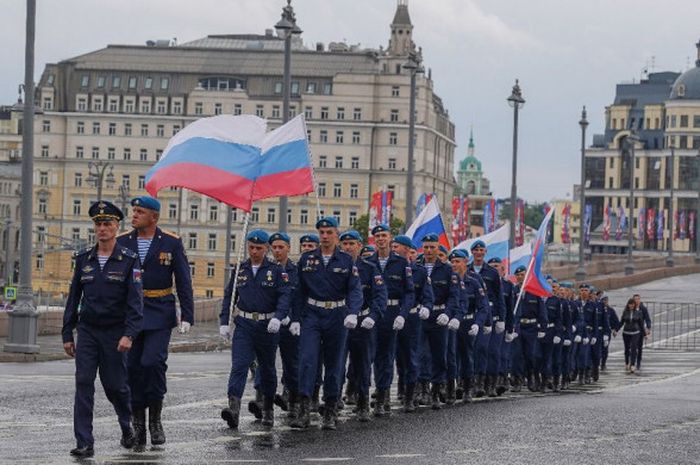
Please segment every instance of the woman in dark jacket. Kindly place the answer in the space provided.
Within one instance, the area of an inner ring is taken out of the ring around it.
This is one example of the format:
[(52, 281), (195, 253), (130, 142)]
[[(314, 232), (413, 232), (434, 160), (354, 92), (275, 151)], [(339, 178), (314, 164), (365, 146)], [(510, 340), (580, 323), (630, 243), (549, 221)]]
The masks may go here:
[(637, 352), (640, 339), (644, 333), (644, 319), (641, 311), (637, 309), (634, 299), (629, 299), (621, 317), (620, 322), (623, 335), (626, 372), (634, 374), (635, 370), (635, 364), (637, 357)]

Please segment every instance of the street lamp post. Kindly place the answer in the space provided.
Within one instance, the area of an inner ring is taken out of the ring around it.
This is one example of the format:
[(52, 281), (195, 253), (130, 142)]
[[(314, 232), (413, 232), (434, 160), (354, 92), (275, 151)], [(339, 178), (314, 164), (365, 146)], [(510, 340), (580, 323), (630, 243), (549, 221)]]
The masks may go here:
[(640, 140), (633, 132), (631, 135), (625, 138), (624, 142), (628, 147), (630, 155), (630, 181), (629, 204), (629, 208), (630, 212), (629, 217), (628, 245), (627, 256), (627, 262), (624, 269), (625, 275), (630, 275), (634, 274), (635, 268), (633, 260), (634, 234), (633, 222), (634, 214), (634, 192), (635, 170), (635, 143)]
[[(283, 8), (280, 21), (275, 26), (279, 37), (284, 40), (284, 63), (283, 86), (283, 107), (282, 124), (286, 123), (289, 119), (290, 102), (291, 94), (291, 49), (293, 36), (301, 34), (302, 30), (297, 26), (295, 13), (291, 4), (291, 0), (287, 0), (287, 5)], [(287, 222), (288, 200), (286, 196), (281, 196), (279, 202), (279, 230), (286, 233), (288, 226)]]
[(106, 184), (109, 189), (114, 186), (114, 176), (112, 172), (113, 166), (111, 163), (105, 162), (100, 160), (100, 161), (88, 163), (89, 173), (88, 180), (97, 190), (97, 201), (102, 200), (102, 196), (103, 184)]
[(411, 52), (407, 61), (402, 67), (410, 72), (410, 92), (409, 115), (408, 163), (407, 168), (406, 202), (405, 223), (409, 228), (413, 221), (414, 185), (414, 161), (415, 139), (415, 124), (416, 102), (416, 75), (424, 71), (421, 65), (422, 59), (420, 53)]
[(674, 189), (675, 167), (675, 147), (671, 145), (671, 152), (669, 161), (670, 165), (669, 169), (670, 171), (670, 181), (669, 204), (668, 210), (669, 212), (669, 221), (668, 219), (669, 229), (668, 254), (666, 258), (666, 266), (670, 267), (674, 266), (673, 248), (674, 232), (674, 207), (673, 203), (674, 199)]
[(33, 165), (33, 147), (35, 102), (34, 95), (34, 58), (36, 7), (36, 0), (26, 0), (26, 15), (25, 69), (23, 122), (21, 183), (22, 187), (21, 216), (20, 269), (19, 291), (17, 295), (17, 303), (13, 311), (9, 313), (9, 324), (8, 341), (4, 346), (4, 351), (20, 353), (39, 353), (39, 347), (37, 340), (37, 326), (38, 316), (33, 299), (31, 258), (32, 250)]
[(588, 125), (586, 108), (584, 105), (583, 107), (579, 124), (581, 128), (581, 163), (580, 192), (579, 237), (579, 248), (578, 267), (575, 275), (576, 281), (580, 283), (585, 280), (587, 274), (585, 269), (584, 254), (585, 245), (584, 224), (585, 196), (586, 183), (585, 164), (585, 154), (586, 130)]
[(522, 96), (521, 90), (519, 82), (516, 78), (515, 84), (512, 89), (512, 94), (507, 99), (509, 105), (513, 108), (514, 112), (513, 137), (512, 173), (511, 194), (511, 211), (510, 234), (509, 246), (511, 249), (515, 247), (515, 231), (516, 213), (517, 191), (517, 157), (518, 135), (518, 117), (519, 109), (524, 106), (525, 100)]
[[(119, 190), (118, 199), (119, 199), (122, 211), (126, 216), (126, 209), (130, 199), (130, 189), (126, 185), (122, 184), (119, 186)], [(125, 229), (125, 219), (127, 218), (122, 218), (121, 223), (121, 230), (124, 231)]]

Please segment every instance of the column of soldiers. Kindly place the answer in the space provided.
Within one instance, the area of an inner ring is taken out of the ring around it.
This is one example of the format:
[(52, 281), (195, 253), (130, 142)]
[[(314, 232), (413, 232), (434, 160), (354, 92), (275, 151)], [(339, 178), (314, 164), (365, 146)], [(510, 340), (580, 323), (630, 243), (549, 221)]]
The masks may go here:
[[(366, 245), (357, 230), (339, 232), (336, 220), (330, 216), (315, 223), (318, 234), (307, 234), (300, 239), (302, 254), (296, 264), (289, 259), (290, 236), (256, 229), (246, 235), (247, 256), (227, 286), (220, 316), (220, 335), (232, 338), (227, 407), (220, 414), (230, 428), (238, 428), (243, 395), (251, 363), (257, 362), (254, 381), (255, 399), (247, 407), (265, 426), (274, 426), (274, 404), (287, 411), (290, 427), (308, 429), (312, 413), (321, 413), (323, 429), (337, 429), (338, 409), (352, 406), (360, 422), (391, 414), (391, 388), (397, 373), (397, 399), (408, 414), (423, 405), (436, 409), (476, 397), (497, 397), (508, 391), (557, 391), (569, 388), (570, 383), (586, 384), (597, 381), (606, 361), (608, 344), (620, 326), (605, 297), (582, 283), (578, 289), (549, 277), (554, 295), (545, 299), (521, 290), (526, 268), (515, 269), (515, 283), (508, 280), (506, 266), (497, 257), (486, 262), (487, 244), (477, 239), (468, 250), (445, 250), (435, 233), (422, 236), (420, 256), (411, 238), (401, 235), (393, 237), (387, 224), (373, 227), (374, 246)], [(65, 351), (76, 358), (76, 387), (74, 427), (77, 446), (70, 454), (80, 457), (93, 456), (92, 415), (96, 371), (117, 414), (124, 448), (146, 445), (148, 432), (154, 445), (166, 443), (161, 418), (166, 387), (168, 344), (173, 327), (186, 334), (194, 322), (192, 288), (185, 251), (178, 237), (157, 227), (160, 204), (150, 196), (133, 199), (132, 231), (116, 236), (122, 212), (110, 202), (98, 201), (89, 210), (96, 227), (97, 245), (75, 254), (75, 271), (64, 315), (63, 339)], [(278, 394), (276, 361), (278, 348), (282, 362), (282, 393)], [(180, 315), (176, 312), (174, 292), (180, 301)]]

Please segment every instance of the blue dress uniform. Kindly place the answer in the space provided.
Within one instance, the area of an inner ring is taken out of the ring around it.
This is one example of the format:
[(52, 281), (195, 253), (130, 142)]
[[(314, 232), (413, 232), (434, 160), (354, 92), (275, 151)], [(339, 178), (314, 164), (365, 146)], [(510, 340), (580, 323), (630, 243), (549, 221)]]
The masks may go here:
[(591, 381), (592, 353), (591, 340), (598, 337), (598, 306), (596, 302), (589, 300), (584, 302), (580, 300), (581, 312), (581, 325), (579, 329), (579, 334), (582, 339), (578, 352), (578, 361), (579, 381), (580, 385), (584, 382), (589, 385)]
[(559, 297), (552, 295), (546, 299), (545, 306), (547, 313), (547, 327), (544, 338), (540, 339), (541, 355), (539, 366), (539, 370), (541, 381), (539, 386), (541, 391), (544, 392), (545, 386), (558, 390), (559, 380), (561, 372), (561, 359), (562, 337), (564, 332), (563, 317), (563, 305), (562, 301)]
[(561, 298), (562, 318), (562, 340), (560, 370), (560, 389), (567, 389), (570, 381), (571, 363), (571, 357), (570, 357), (573, 346), (572, 328), (573, 320), (573, 312), (571, 302), (568, 298)]
[(380, 416), (390, 413), (390, 401), (389, 390), (393, 381), (395, 359), (397, 350), (397, 332), (394, 328), (395, 319), (399, 316), (404, 317), (404, 325), (414, 302), (414, 292), (411, 266), (407, 260), (394, 252), (390, 252), (383, 270), (377, 253), (366, 259), (380, 269), (387, 288), (388, 295), (386, 312), (383, 319), (377, 323), (376, 344), (376, 350), (374, 360), (374, 373), (377, 392), (374, 415)]
[[(168, 350), (172, 329), (178, 324), (175, 297), (173, 293), (173, 277), (175, 282), (181, 313), (181, 321), (194, 325), (193, 296), (191, 278), (188, 262), (181, 239), (171, 232), (157, 228), (141, 264), (143, 285), (143, 330), (135, 340), (133, 347), (128, 356), (129, 384), (131, 388), (135, 427), (140, 444), (145, 444), (145, 426), (141, 426), (145, 419), (145, 409), (148, 408), (149, 426), (152, 443), (157, 445), (166, 442), (160, 419), (164, 397), (167, 391), (166, 377)], [(139, 254), (138, 233), (136, 229), (118, 236), (117, 241), (121, 245)], [(145, 196), (133, 199), (131, 205), (159, 211), (160, 205), (157, 200)]]
[[(422, 337), (426, 339), (429, 349), (431, 363), (430, 380), (432, 384), (431, 393), (433, 408), (439, 408), (439, 398), (441, 390), (447, 379), (447, 358), (448, 330), (447, 325), (438, 324), (437, 319), (443, 313), (450, 319), (458, 317), (461, 312), (459, 302), (461, 285), (459, 276), (453, 271), (450, 265), (436, 260), (429, 275), (434, 297), (434, 303), (429, 318), (423, 321), (423, 333)], [(421, 382), (429, 381), (425, 377), (426, 373), (421, 372)], [(420, 260), (419, 264), (425, 266), (425, 260)]]
[[(295, 292), (293, 303), (293, 325), (302, 316), (300, 335), (299, 390), (301, 396), (301, 407), (299, 416), (290, 426), (304, 428), (309, 427), (310, 398), (314, 390), (319, 358), (322, 354), (325, 371), (323, 388), (324, 392), (325, 411), (334, 417), (341, 386), (341, 365), (346, 346), (347, 330), (343, 324), (347, 315), (358, 315), (362, 307), (363, 297), (358, 271), (350, 255), (336, 249), (325, 264), (321, 248), (303, 254), (298, 263), (298, 286)], [(323, 218), (316, 223), (317, 228), (330, 227), (337, 228), (337, 223), (334, 218)]]
[(592, 380), (596, 382), (599, 380), (599, 372), (604, 345), (604, 338), (611, 333), (608, 314), (604, 304), (600, 301), (594, 301), (596, 308), (596, 313), (597, 327), (595, 344), (591, 344), (591, 354), (592, 376)]
[[(499, 367), (499, 374), (500, 378), (497, 382), (497, 394), (500, 395), (508, 390), (509, 377), (511, 369), (512, 340), (504, 338), (504, 342), (501, 348), (501, 361)], [(505, 318), (505, 334), (513, 333), (515, 329), (514, 324), (516, 318), (513, 311), (515, 303), (514, 294), (514, 283), (502, 277), (501, 287), (504, 298), (504, 303), (506, 311)]]
[[(579, 369), (579, 357), (583, 350), (584, 346), (582, 340), (585, 333), (581, 301), (576, 299), (570, 299), (569, 304), (571, 311), (572, 324), (571, 328), (572, 342), (570, 357), (570, 376), (572, 382), (578, 377)], [(584, 365), (581, 369), (585, 369)]]
[(606, 369), (606, 364), (609, 352), (609, 344), (612, 339), (612, 332), (615, 331), (616, 332), (620, 330), (621, 324), (616, 312), (615, 309), (608, 305), (607, 297), (602, 300), (606, 310), (609, 323), (609, 327), (610, 331), (606, 334), (608, 337), (607, 341), (604, 341), (601, 362), (601, 369), (604, 370)]
[[(289, 284), (290, 278), (282, 268), (265, 257), (255, 273), (250, 258), (241, 264), (236, 282), (234, 273), (225, 291), (220, 318), (220, 325), (227, 326), (229, 322), (232, 300), (233, 286), (236, 286), (236, 299), (233, 303), (238, 312), (234, 319), (235, 325), (231, 346), (232, 364), (228, 384), (229, 407), (221, 412), (222, 418), (233, 428), (237, 428), (241, 401), (250, 365), (256, 358), (258, 362), (257, 370), (260, 374), (260, 389), (263, 395), (264, 424), (271, 425), (273, 421), (272, 417), (273, 401), (277, 386), (277, 374), (275, 365), (279, 336), (278, 332), (269, 330), (271, 319), (282, 320), (289, 314), (292, 289)], [(256, 230), (248, 234), (247, 241), (257, 244), (266, 244), (269, 236), (264, 231)]]
[(525, 292), (520, 301), (519, 316), (520, 331), (516, 346), (519, 349), (517, 357), (518, 366), (518, 373), (520, 376), (525, 375), (527, 379), (528, 387), (532, 391), (537, 390), (533, 377), (536, 371), (537, 365), (537, 358), (541, 355), (538, 340), (538, 332), (545, 332), (548, 324), (546, 311), (544, 301), (539, 297), (533, 294), (521, 290), (519, 285), (517, 292)]
[[(134, 340), (141, 330), (143, 315), (141, 273), (138, 255), (127, 248), (116, 245), (113, 251), (101, 268), (97, 246), (79, 251), (74, 258), (75, 266), (63, 317), (62, 338), (64, 344), (74, 341), (73, 331), (77, 328), (77, 343), (75, 353), (76, 375), (76, 389), (74, 409), (74, 432), (78, 448), (71, 450), (72, 455), (84, 457), (92, 456), (94, 440), (92, 430), (94, 399), (94, 383), (98, 368), (101, 383), (107, 398), (113, 404), (122, 432), (122, 446), (131, 447), (134, 438), (130, 423), (131, 410), (130, 393), (127, 377), (126, 354), (117, 350), (120, 339), (125, 336)], [(101, 201), (90, 208), (90, 215), (94, 221), (121, 220), (124, 214), (116, 207), (107, 201)]]
[[(463, 397), (464, 402), (470, 402), (475, 372), (474, 363), (474, 352), (478, 332), (484, 325), (488, 316), (488, 305), (484, 289), (480, 282), (467, 273), (460, 280), (460, 294), (461, 306), (464, 312), (461, 324), (457, 333), (457, 346), (460, 357), (460, 375), (462, 379)], [(476, 334), (470, 334), (473, 330), (473, 324), (478, 326)]]

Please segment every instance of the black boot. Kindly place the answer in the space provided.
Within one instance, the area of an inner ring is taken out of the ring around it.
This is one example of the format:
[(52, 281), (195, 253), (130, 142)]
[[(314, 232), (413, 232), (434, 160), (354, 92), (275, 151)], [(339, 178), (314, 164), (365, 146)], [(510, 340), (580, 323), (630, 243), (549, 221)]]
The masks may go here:
[(397, 386), (397, 400), (402, 401), (404, 398), (405, 390), (405, 386), (403, 382), (399, 382)]
[(377, 389), (373, 413), (375, 417), (380, 417), (384, 416), (384, 406), (386, 390)]
[(552, 386), (552, 390), (555, 392), (559, 392), (560, 390), (560, 377), (559, 375), (555, 375), (553, 379)]
[(263, 417), (261, 422), (263, 426), (270, 427), (274, 426), (274, 398), (265, 396), (263, 399)]
[(259, 420), (262, 419), (262, 406), (263, 398), (262, 394), (260, 390), (256, 390), (255, 400), (249, 402), (248, 407), (248, 411), (253, 414), (255, 418)]
[(302, 396), (300, 402), (300, 407), (298, 416), (289, 423), (292, 428), (308, 428), (310, 424), (310, 414), (311, 402), (309, 397)]
[(146, 423), (146, 414), (144, 408), (133, 409), (132, 416), (132, 424), (134, 429), (135, 439), (135, 446), (145, 446), (147, 442)]
[(94, 450), (93, 446), (78, 446), (70, 451), (70, 455), (75, 457), (82, 458), (88, 458), (94, 456)]
[(406, 413), (411, 413), (415, 412), (416, 408), (414, 401), (415, 388), (415, 384), (406, 385), (403, 402), (403, 411)]
[(441, 408), (440, 401), (440, 394), (441, 384), (434, 384), (432, 385), (431, 394), (431, 408), (434, 410), (438, 410)]
[(355, 390), (354, 383), (350, 380), (348, 380), (345, 393), (345, 404), (348, 405), (356, 405), (357, 401), (357, 394)]
[(323, 411), (322, 430), (337, 430), (337, 401), (333, 400), (328, 400), (330, 401), (325, 402)]
[(528, 373), (527, 376), (527, 388), (532, 392), (536, 391), (535, 383), (534, 378), (532, 373)]
[(459, 380), (458, 380), (455, 392), (455, 396), (456, 400), (462, 400), (464, 395), (464, 387), (463, 380), (461, 379)]
[(131, 449), (135, 445), (136, 441), (134, 430), (130, 425), (128, 428), (122, 431), (122, 436), (120, 442), (121, 446), (127, 449)]
[(495, 390), (496, 396), (500, 396), (506, 392), (508, 388), (507, 387), (508, 384), (505, 376), (501, 375), (502, 376), (498, 376), (496, 383)]
[(473, 401), (472, 394), (472, 387), (473, 381), (472, 383), (472, 378), (464, 378), (463, 381), (463, 387), (464, 391), (463, 395), (463, 399), (462, 399), (464, 403), (470, 403)]
[(488, 377), (487, 375), (487, 380), (486, 395), (489, 397), (495, 397), (497, 396), (496, 389), (496, 376), (494, 375), (489, 375)]
[(384, 400), (383, 404), (384, 408), (384, 415), (387, 416), (391, 414), (391, 394), (390, 389), (386, 389), (384, 393)]
[(274, 399), (274, 404), (278, 406), (281, 410), (285, 411), (289, 411), (289, 399), (290, 395), (289, 391), (285, 387), (281, 395), (279, 394), (275, 394)]
[(453, 405), (454, 404), (456, 400), (455, 385), (455, 380), (453, 379), (448, 379), (446, 386), (445, 403), (449, 405)]
[(523, 383), (523, 379), (522, 376), (516, 375), (513, 379), (513, 383), (512, 392), (521, 392)]
[(421, 381), (421, 390), (420, 395), (419, 404), (422, 405), (426, 406), (430, 404), (430, 399), (429, 382), (425, 381)]
[(151, 445), (160, 445), (164, 444), (166, 440), (162, 424), (161, 417), (163, 404), (162, 400), (150, 404), (148, 410), (148, 416), (149, 430), (151, 438)]
[(547, 380), (543, 373), (538, 373), (540, 374), (536, 375), (538, 379), (538, 386), (539, 390), (541, 393), (545, 393), (547, 384)]
[(546, 387), (551, 390), (554, 390), (554, 385), (553, 378), (552, 376), (548, 376), (546, 380)]
[(288, 401), (288, 409), (287, 418), (292, 419), (296, 418), (299, 413), (299, 401), (297, 392), (290, 391)]
[(578, 380), (578, 385), (583, 385), (584, 383), (584, 371), (583, 369), (579, 369), (577, 378)]
[(370, 421), (369, 408), (369, 400), (367, 395), (362, 394), (358, 394), (357, 399), (357, 417), (358, 421), (362, 422), (366, 422)]
[(313, 394), (311, 400), (311, 411), (314, 412), (319, 412), (320, 410), (320, 386), (315, 386)]
[(485, 394), (484, 381), (484, 375), (477, 375), (474, 390), (474, 396), (478, 398), (483, 397)]
[(592, 379), (595, 383), (596, 382), (599, 380), (599, 368), (597, 365), (593, 367), (592, 374)]
[(585, 384), (591, 384), (592, 382), (591, 373), (591, 369), (589, 368), (588, 367), (585, 371)]
[(240, 398), (230, 396), (228, 402), (228, 407), (221, 410), (221, 415), (222, 419), (228, 423), (229, 428), (233, 429), (237, 429), (239, 423), (240, 407), (241, 402)]

